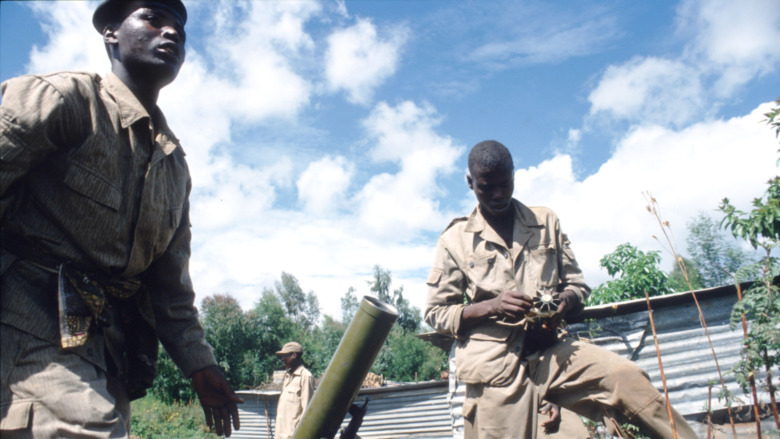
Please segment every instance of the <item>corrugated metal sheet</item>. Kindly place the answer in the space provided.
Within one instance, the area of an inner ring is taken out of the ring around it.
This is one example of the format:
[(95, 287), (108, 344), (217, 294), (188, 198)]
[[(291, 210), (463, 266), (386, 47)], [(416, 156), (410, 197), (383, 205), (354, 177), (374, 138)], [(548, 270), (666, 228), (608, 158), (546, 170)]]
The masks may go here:
[[(712, 405), (715, 410), (726, 408), (717, 399), (720, 384), (712, 352), (699, 319), (699, 315), (691, 293), (680, 293), (650, 299), (670, 398), (674, 407), (691, 421), (703, 421), (708, 400), (709, 385), (713, 384)], [(374, 389), (361, 389), (355, 401), (371, 400), (359, 434), (362, 438), (411, 438), (462, 437), (463, 421), (461, 415), (465, 386), (452, 381), (401, 385)], [(570, 324), (568, 330), (574, 336), (591, 339), (593, 343), (631, 359), (646, 371), (659, 391), (663, 391), (660, 373), (646, 302), (640, 300), (587, 308), (580, 317), (580, 322)], [(729, 326), (729, 315), (736, 298), (736, 291), (732, 286), (696, 291), (705, 318), (726, 386), (733, 393), (749, 402), (729, 371), (737, 361), (743, 337), (741, 326), (732, 331)], [(271, 438), (278, 392), (237, 392), (247, 401), (240, 409), (242, 429), (232, 436), (238, 438)], [(443, 348), (452, 343), (435, 334), (421, 336)], [(767, 392), (760, 392), (759, 398), (765, 402), (770, 401)], [(780, 377), (780, 368), (773, 374)], [(342, 426), (350, 420), (348, 415)]]
[(245, 402), (239, 406), (239, 415), (241, 426), (240, 430), (232, 432), (231, 438), (273, 439), (277, 405), (280, 391), (257, 391), (247, 390), (236, 392)]
[[(738, 361), (743, 338), (741, 325), (732, 331), (729, 326), (729, 318), (732, 307), (737, 298), (734, 287), (723, 287), (696, 292), (712, 342), (712, 349), (701, 324), (698, 311), (691, 292), (681, 293), (651, 299), (651, 303), (665, 377), (671, 403), (683, 415), (690, 418), (703, 417), (709, 400), (709, 386), (713, 385), (712, 409), (725, 409), (724, 401), (720, 402), (716, 398), (721, 386), (713, 353), (714, 349), (726, 387), (736, 395), (742, 397), (743, 393), (730, 370)], [(568, 329), (573, 335), (591, 339), (594, 343), (633, 360), (648, 373), (653, 383), (659, 390), (664, 391), (646, 303), (643, 299), (621, 304), (616, 307), (612, 305), (590, 308), (584, 314), (584, 319), (594, 315), (594, 321), (571, 324)], [(758, 395), (765, 402), (769, 401), (768, 393)], [(610, 313), (616, 314), (612, 316), (604, 316)]]
[[(447, 398), (448, 388), (448, 383), (444, 381), (412, 384), (370, 389), (361, 389), (356, 398), (356, 402), (362, 402), (365, 398), (369, 399), (368, 410), (358, 434), (363, 438), (419, 438), (448, 437), (452, 436), (450, 409)], [(349, 422), (349, 415), (343, 424), (344, 428)]]
[[(355, 401), (362, 404), (365, 399), (369, 399), (368, 409), (359, 432), (361, 438), (423, 438), (452, 437), (450, 406), (447, 399), (449, 384), (445, 381), (407, 384), (376, 388), (360, 389)], [(238, 407), (241, 421), (241, 429), (233, 433), (232, 438), (273, 438), (273, 429), (279, 392), (239, 391), (238, 393), (246, 402)], [(348, 414), (341, 426), (345, 428), (351, 418)]]

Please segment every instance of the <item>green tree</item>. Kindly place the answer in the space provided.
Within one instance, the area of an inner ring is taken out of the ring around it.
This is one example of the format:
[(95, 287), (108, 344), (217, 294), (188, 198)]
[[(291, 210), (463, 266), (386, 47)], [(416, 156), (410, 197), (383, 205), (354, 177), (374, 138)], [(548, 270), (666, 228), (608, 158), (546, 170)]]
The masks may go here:
[(276, 292), (284, 305), (289, 317), (301, 327), (305, 333), (311, 330), (318, 324), (320, 312), (318, 300), (316, 294), (312, 291), (304, 293), (297, 279), (288, 273), (282, 272), (281, 281), (276, 281), (275, 286)]
[[(438, 378), (446, 361), (447, 354), (440, 349), (416, 337), (421, 327), (421, 314), (419, 309), (411, 305), (404, 296), (402, 286), (391, 292), (392, 280), (390, 271), (376, 265), (373, 271), (371, 280), (366, 282), (370, 292), (380, 300), (393, 306), (399, 311), (399, 319), (392, 329), (379, 353), (371, 371), (390, 380), (399, 381), (427, 380)], [(357, 310), (359, 305), (354, 288), (350, 287), (341, 300), (343, 322), (340, 327), (333, 322), (323, 325), (322, 331), (324, 339), (317, 343), (323, 346), (317, 355), (330, 358), (335, 351), (337, 344), (336, 336), (339, 340)]]
[(698, 270), (694, 265), (692, 261), (685, 258), (681, 258), (689, 278), (686, 280), (685, 276), (680, 268), (679, 264), (674, 264), (672, 271), (668, 274), (669, 284), (673, 291), (689, 291), (690, 289), (697, 290), (704, 288)]
[(398, 325), (402, 327), (405, 331), (414, 333), (420, 329), (422, 318), (419, 308), (412, 306), (407, 299), (403, 298), (403, 287), (394, 290), (392, 295), (390, 295), (390, 287), (392, 282), (390, 271), (382, 268), (377, 265), (374, 268), (373, 280), (369, 281), (370, 291), (374, 293), (382, 301), (391, 304), (398, 310), (399, 314)]
[(416, 337), (399, 326), (395, 326), (391, 331), (386, 342), (381, 349), (371, 370), (375, 373), (381, 375), (390, 380), (406, 382), (431, 380), (439, 378), (443, 367), (446, 367), (447, 353), (433, 345)]
[(243, 353), (252, 347), (247, 336), (247, 322), (243, 312), (237, 300), (228, 294), (215, 294), (215, 295), (204, 298), (201, 304), (201, 321), (206, 337), (206, 341), (212, 346), (214, 355), (218, 363), (223, 370), (228, 380), (234, 388), (239, 387), (244, 384), (244, 358)]
[(305, 353), (305, 359), (307, 366), (312, 373), (316, 376), (324, 374), (346, 330), (348, 323), (343, 323), (336, 320), (329, 315), (325, 315), (321, 326), (316, 328), (306, 339), (303, 345)]
[(273, 371), (280, 368), (281, 364), (274, 354), (285, 343), (289, 341), (302, 341), (302, 328), (290, 318), (281, 300), (273, 290), (265, 288), (254, 307), (247, 315), (249, 337), (253, 340), (253, 346), (251, 351), (246, 352), (245, 363), (254, 386), (268, 380)]
[(347, 323), (351, 322), (359, 306), (359, 303), (356, 297), (356, 291), (354, 287), (349, 287), (348, 291), (344, 295), (341, 299), (342, 322)]
[(157, 365), (157, 369), (155, 379), (151, 388), (150, 393), (160, 400), (167, 404), (173, 404), (174, 402), (185, 403), (195, 400), (196, 395), (190, 382), (182, 373), (165, 350), (160, 345), (160, 354)]
[[(752, 267), (737, 272), (737, 280), (745, 276), (741, 273), (756, 269), (761, 275), (744, 293), (743, 299), (734, 305), (731, 316), (732, 329), (742, 321), (743, 317), (752, 322), (741, 352), (741, 358), (733, 370), (745, 393), (758, 376), (758, 370), (764, 369), (767, 389), (771, 399), (771, 406), (776, 407), (774, 386), (771, 372), (780, 362), (780, 302), (778, 298), (779, 289), (775, 281), (780, 272), (780, 264), (777, 258), (772, 255), (772, 250), (780, 246), (780, 177), (776, 176), (768, 181), (768, 188), (763, 196), (753, 200), (751, 212), (740, 211), (725, 198), (719, 207), (724, 215), (723, 224), (735, 237), (746, 240), (754, 248), (764, 250), (765, 256)], [(780, 136), (780, 98), (775, 109), (766, 114), (768, 124), (775, 128), (776, 135)], [(780, 429), (780, 421), (775, 411), (775, 421)]]
[(699, 212), (687, 225), (689, 233), (687, 240), (687, 248), (693, 266), (699, 274), (702, 287), (706, 288), (729, 284), (733, 281), (732, 277), (741, 267), (746, 265), (750, 262), (747, 254), (736, 245), (736, 241), (731, 241), (721, 230), (715, 220)]
[(658, 251), (643, 252), (629, 243), (625, 243), (618, 246), (614, 252), (604, 256), (600, 261), (600, 265), (605, 268), (610, 276), (614, 278), (595, 288), (588, 299), (587, 304), (592, 305), (617, 302), (640, 298), (644, 298), (646, 291), (651, 297), (675, 292), (670, 285), (668, 276), (658, 267), (660, 256)]

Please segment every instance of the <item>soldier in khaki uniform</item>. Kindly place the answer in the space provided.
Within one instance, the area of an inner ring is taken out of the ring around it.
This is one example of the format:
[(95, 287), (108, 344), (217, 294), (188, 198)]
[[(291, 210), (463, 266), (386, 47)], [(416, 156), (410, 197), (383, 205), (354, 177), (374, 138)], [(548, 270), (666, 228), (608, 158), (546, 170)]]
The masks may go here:
[[(504, 145), (494, 141), (485, 141), (476, 145), (469, 154), (467, 184), (475, 193), (479, 204), (469, 217), (455, 219), (439, 237), (434, 264), (427, 281), (429, 288), (424, 318), (436, 331), (456, 337), (457, 378), (468, 384), (463, 408), (466, 438), (535, 438), (541, 401), (546, 400), (594, 420), (601, 419), (607, 414), (640, 426), (644, 432), (658, 438), (672, 438), (672, 430), (664, 399), (651, 383), (647, 375), (632, 362), (604, 349), (559, 335), (556, 329), (562, 318), (580, 311), (590, 291), (554, 212), (544, 207), (528, 207), (512, 198), (514, 171), (511, 155)], [(551, 318), (533, 320), (526, 317), (539, 290), (560, 293), (561, 304)], [(680, 415), (672, 409), (678, 438), (698, 437)]]
[(237, 404), (243, 402), (232, 390), (206, 341), (194, 304), (195, 294), (189, 273), (190, 241), (189, 193), (192, 185), (184, 151), (156, 103), (160, 90), (175, 79), (185, 59), (187, 10), (181, 0), (104, 0), (95, 11), (91, 21), (104, 42), (112, 69), (104, 78), (94, 73), (72, 72), (22, 76), (2, 83), (0, 112), (0, 435), (4, 438), (125, 438), (129, 437), (131, 400), (143, 396), (155, 377), (158, 339), (182, 372), (192, 380), (208, 425), (226, 436), (240, 427)]
[(285, 344), (281, 350), (276, 353), (284, 365), (286, 372), (283, 379), (283, 383), (279, 399), (275, 424), (275, 439), (291, 439), (314, 393), (314, 379), (309, 370), (304, 367), (302, 360), (302, 346), (296, 342), (290, 342)]

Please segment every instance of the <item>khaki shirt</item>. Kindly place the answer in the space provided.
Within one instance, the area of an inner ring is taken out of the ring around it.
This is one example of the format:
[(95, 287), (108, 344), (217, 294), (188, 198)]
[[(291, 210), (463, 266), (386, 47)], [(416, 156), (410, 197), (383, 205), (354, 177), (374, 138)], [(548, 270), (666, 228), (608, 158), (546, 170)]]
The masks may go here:
[[(66, 261), (86, 271), (93, 271), (120, 278), (139, 277), (149, 290), (159, 338), (173, 359), (186, 375), (215, 362), (198, 321), (189, 271), (190, 244), (189, 197), (191, 182), (184, 152), (159, 109), (150, 114), (118, 77), (110, 73), (105, 79), (90, 73), (62, 72), (48, 75), (28, 75), (6, 81), (1, 85), (0, 130), (0, 222), (3, 238), (10, 235), (26, 243), (24, 249), (36, 255), (22, 257), (51, 266)], [(30, 264), (15, 264), (16, 255), (3, 251), (1, 268), (3, 292), (0, 298), (2, 322), (58, 344), (56, 289), (49, 290), (48, 272), (35, 270)]]
[(313, 395), (314, 391), (314, 382), (312, 374), (301, 364), (292, 373), (288, 372), (284, 375), (282, 388), (277, 408), (274, 439), (287, 439), (292, 438), (296, 428), (300, 422), (303, 414)]
[(541, 207), (528, 207), (513, 199), (515, 214), (512, 248), (507, 249), (503, 240), (487, 223), (477, 207), (469, 217), (454, 220), (438, 239), (434, 264), (427, 281), (429, 288), (424, 319), (435, 331), (456, 337), (457, 378), (464, 382), (502, 386), (512, 381), (518, 372), (525, 338), (525, 321), (510, 323), (487, 320), (463, 332), (460, 327), (463, 309), (468, 304), (490, 299), (507, 290), (516, 290), (533, 298), (540, 288), (551, 288), (557, 291), (572, 290), (583, 303), (590, 292), (565, 235), (561, 231), (558, 218), (552, 210)]

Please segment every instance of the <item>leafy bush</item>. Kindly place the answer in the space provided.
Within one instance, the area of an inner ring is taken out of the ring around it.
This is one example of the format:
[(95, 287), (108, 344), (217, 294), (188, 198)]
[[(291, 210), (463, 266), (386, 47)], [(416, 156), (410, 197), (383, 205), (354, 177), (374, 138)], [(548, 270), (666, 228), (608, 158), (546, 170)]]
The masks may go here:
[(658, 251), (643, 252), (629, 243), (625, 243), (618, 246), (614, 252), (603, 257), (600, 262), (601, 266), (607, 270), (612, 279), (594, 289), (587, 302), (588, 305), (593, 305), (618, 302), (645, 297), (645, 291), (651, 296), (658, 296), (674, 292), (670, 284), (668, 276), (658, 267), (660, 256)]
[(155, 379), (152, 387), (149, 392), (162, 402), (170, 404), (174, 402), (186, 403), (198, 399), (189, 380), (184, 376), (164, 349), (160, 346), (160, 357), (158, 361)]
[(197, 402), (183, 404), (176, 402), (167, 404), (152, 394), (132, 402), (131, 429), (131, 435), (146, 439), (167, 439), (171, 438), (204, 439), (213, 439), (219, 437), (208, 432), (202, 409)]

